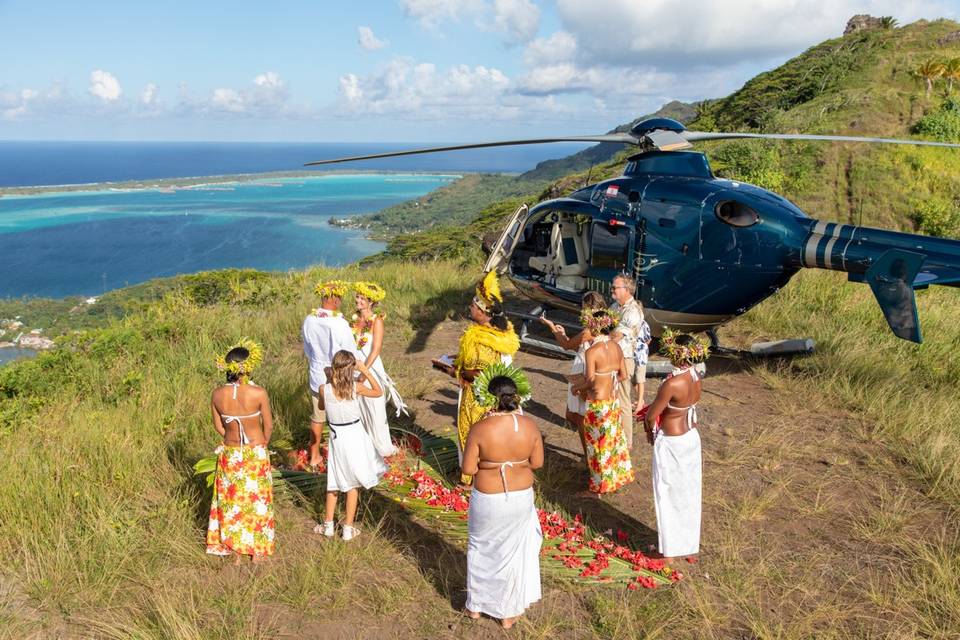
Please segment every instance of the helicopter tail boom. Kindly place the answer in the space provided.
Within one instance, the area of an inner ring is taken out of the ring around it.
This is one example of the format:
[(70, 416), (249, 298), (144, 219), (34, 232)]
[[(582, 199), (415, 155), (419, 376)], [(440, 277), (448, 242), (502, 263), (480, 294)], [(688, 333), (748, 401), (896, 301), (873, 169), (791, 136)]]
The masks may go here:
[(918, 343), (922, 341), (914, 293), (915, 289), (923, 289), (932, 284), (960, 286), (960, 242), (951, 240), (809, 219), (809, 232), (794, 266), (835, 270), (847, 272), (849, 280), (869, 284), (891, 329), (898, 337)]

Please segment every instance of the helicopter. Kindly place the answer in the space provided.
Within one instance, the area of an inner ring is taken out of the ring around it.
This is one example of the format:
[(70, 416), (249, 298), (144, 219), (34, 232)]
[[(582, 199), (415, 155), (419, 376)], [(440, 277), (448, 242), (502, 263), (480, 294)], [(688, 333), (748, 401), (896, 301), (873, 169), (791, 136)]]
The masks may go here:
[(613, 277), (625, 272), (637, 281), (637, 294), (655, 338), (665, 327), (707, 333), (717, 346), (716, 329), (776, 293), (803, 267), (847, 272), (848, 280), (869, 285), (892, 332), (900, 338), (921, 344), (922, 338), (914, 291), (933, 285), (960, 286), (960, 241), (817, 220), (777, 193), (739, 181), (715, 177), (705, 153), (690, 150), (694, 142), (737, 138), (924, 145), (957, 148), (960, 144), (927, 141), (833, 135), (697, 132), (670, 118), (653, 118), (641, 121), (625, 133), (516, 140), (417, 149), (310, 162), (306, 166), (464, 149), (557, 142), (614, 142), (637, 146), (639, 151), (628, 158), (621, 176), (583, 187), (566, 196), (520, 207), (510, 218), (490, 253), (483, 270), (504, 272), (519, 292), (540, 305), (524, 318), (531, 319), (548, 307), (578, 312), (582, 295), (590, 289), (608, 295)]

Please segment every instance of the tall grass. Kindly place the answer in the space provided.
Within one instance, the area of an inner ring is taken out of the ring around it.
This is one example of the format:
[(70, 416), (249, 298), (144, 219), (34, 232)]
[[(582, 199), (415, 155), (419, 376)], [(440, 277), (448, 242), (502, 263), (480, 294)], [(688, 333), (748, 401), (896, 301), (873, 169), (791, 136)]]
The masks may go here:
[[(71, 635), (156, 638), (273, 637), (279, 627), (256, 609), (265, 603), (283, 610), (349, 617), (359, 610), (385, 616), (420, 598), (426, 611), (443, 600), (424, 598), (423, 577), (388, 544), (360, 544), (343, 553), (336, 545), (319, 545), (311, 539), (304, 512), (283, 501), (278, 506), (279, 556), (259, 572), (230, 568), (202, 553), (208, 500), (203, 485), (192, 478), (192, 464), (216, 447), (218, 436), (210, 425), (209, 393), (220, 380), (212, 364), (215, 355), (242, 335), (261, 341), (267, 357), (255, 380), (269, 390), (275, 414), (275, 439), (306, 443), (309, 407), (299, 333), (302, 319), (316, 303), (312, 283), (330, 276), (330, 270), (316, 269), (256, 282), (256, 292), (241, 283), (215, 304), (185, 289), (151, 305), (147, 311), (97, 330), (65, 338), (62, 349), (0, 369), (0, 457), (4, 462), (4, 481), (0, 483), (0, 581), (9, 592), (33, 604), (43, 620), (61, 619)], [(436, 263), (428, 272), (417, 266), (396, 264), (364, 272), (361, 277), (380, 281), (391, 294), (385, 304), (396, 349), (417, 339), (417, 332), (455, 306), (463, 294), (458, 264)], [(2, 610), (15, 636), (37, 627), (33, 613)], [(363, 567), (391, 567), (391, 571), (376, 581), (354, 579)], [(341, 270), (337, 277), (360, 277), (356, 271)], [(418, 629), (424, 621), (407, 621)]]
[(921, 345), (897, 339), (889, 330), (868, 286), (846, 282), (839, 273), (810, 271), (799, 274), (787, 288), (737, 321), (733, 331), (746, 331), (752, 339), (807, 336), (817, 339), (816, 355), (768, 365), (804, 394), (829, 399), (861, 415), (865, 432), (887, 445), (911, 465), (931, 493), (960, 508), (960, 430), (957, 426), (960, 399), (960, 289), (938, 287), (916, 293), (924, 341)]

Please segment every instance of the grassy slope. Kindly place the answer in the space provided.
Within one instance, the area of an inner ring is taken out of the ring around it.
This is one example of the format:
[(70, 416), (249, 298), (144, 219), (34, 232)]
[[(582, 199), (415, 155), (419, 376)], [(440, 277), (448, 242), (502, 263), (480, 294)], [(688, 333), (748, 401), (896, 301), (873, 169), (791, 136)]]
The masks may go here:
[[(408, 602), (420, 601), (423, 613), (448, 611), (412, 562), (378, 537), (348, 554), (338, 545), (319, 545), (307, 532), (306, 513), (288, 500), (280, 502), (278, 535), (285, 539), (278, 560), (260, 572), (233, 571), (202, 555), (201, 534), (208, 502), (201, 485), (192, 478), (191, 464), (212, 450), (218, 438), (209, 423), (208, 395), (217, 378), (211, 358), (237, 337), (252, 331), (268, 353), (259, 381), (271, 390), (277, 439), (305, 443), (308, 406), (304, 396), (305, 372), (299, 345), (299, 322), (311, 301), (312, 283), (330, 273), (318, 270), (229, 286), (230, 279), (213, 274), (198, 288), (199, 277), (142, 312), (68, 339), (61, 349), (0, 369), (0, 458), (7, 461), (5, 482), (0, 483), (0, 603), (0, 636), (25, 637), (30, 631), (125, 638), (275, 637), (287, 617), (312, 623), (325, 619), (355, 621), (361, 611), (376, 619), (400, 614), (399, 627), (408, 638), (433, 636), (442, 616), (409, 616)], [(440, 307), (455, 308), (461, 282), (458, 268), (448, 265), (425, 274), (419, 267), (395, 265), (365, 274), (389, 287), (393, 300), (387, 305), (399, 340), (413, 336), (419, 313), (417, 303), (431, 300)], [(402, 386), (404, 393), (416, 394), (416, 387)]]

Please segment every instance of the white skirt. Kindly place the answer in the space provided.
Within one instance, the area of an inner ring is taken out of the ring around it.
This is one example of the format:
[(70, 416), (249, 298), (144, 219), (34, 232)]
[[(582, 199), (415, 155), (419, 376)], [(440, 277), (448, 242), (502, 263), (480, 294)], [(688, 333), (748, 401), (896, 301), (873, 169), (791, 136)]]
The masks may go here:
[(498, 619), (511, 618), (521, 615), (527, 607), (541, 598), (539, 557), (542, 535), (534, 503), (534, 493), (532, 487), (524, 490), (495, 494), (484, 494), (473, 488), (468, 515), (467, 587), (466, 607), (469, 611), (483, 613)]
[(359, 420), (351, 425), (330, 427), (330, 436), (327, 461), (327, 491), (345, 491), (362, 486), (368, 489), (378, 484), (381, 477), (388, 469), (381, 456), (376, 451), (372, 441)]
[(695, 428), (680, 436), (667, 436), (659, 433), (654, 444), (652, 471), (660, 553), (667, 557), (685, 556), (698, 553), (700, 536), (702, 489), (702, 467), (701, 440), (698, 432)]
[(363, 425), (369, 434), (378, 453), (384, 458), (395, 454), (398, 450), (393, 444), (390, 436), (386, 405), (388, 396), (394, 405), (399, 416), (402, 410), (406, 414), (406, 406), (396, 389), (396, 385), (383, 369), (380, 359), (378, 357), (370, 371), (376, 377), (383, 391), (382, 395), (376, 398), (363, 396), (358, 397)]

